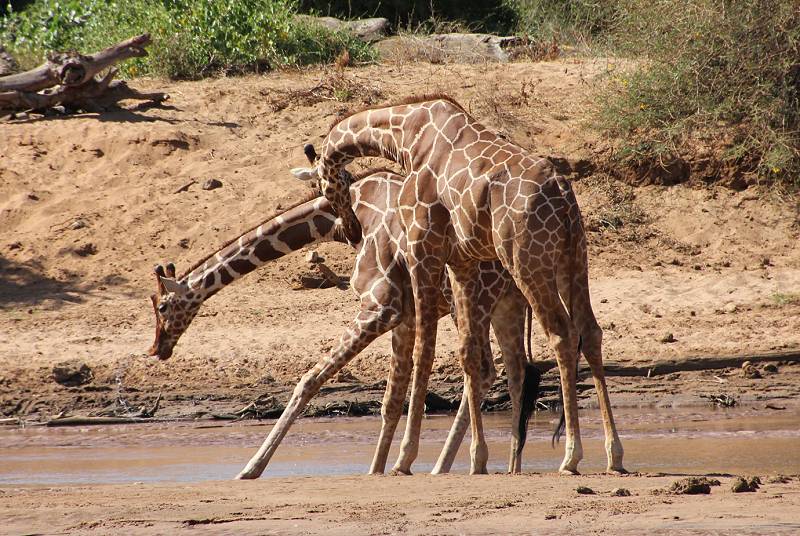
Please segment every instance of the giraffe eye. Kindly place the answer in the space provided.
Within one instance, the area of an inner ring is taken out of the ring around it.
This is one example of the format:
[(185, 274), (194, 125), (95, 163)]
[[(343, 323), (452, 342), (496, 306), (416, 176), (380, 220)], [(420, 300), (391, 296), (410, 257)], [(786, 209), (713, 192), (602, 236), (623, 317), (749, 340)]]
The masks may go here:
[(167, 302), (163, 302), (158, 305), (158, 311), (161, 313), (166, 313), (166, 312), (168, 308), (168, 304)]

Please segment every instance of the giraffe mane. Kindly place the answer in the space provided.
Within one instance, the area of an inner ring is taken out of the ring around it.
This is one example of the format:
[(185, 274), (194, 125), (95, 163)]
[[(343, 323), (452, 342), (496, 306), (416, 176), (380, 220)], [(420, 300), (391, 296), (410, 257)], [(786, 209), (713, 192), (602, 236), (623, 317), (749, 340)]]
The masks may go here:
[(365, 111), (419, 103), (436, 100), (443, 100), (450, 103), (467, 113), (463, 106), (453, 98), (443, 93), (430, 93), (432, 94), (412, 95), (382, 104), (370, 105), (362, 107), (349, 111), (345, 111), (337, 115), (331, 123), (329, 130), (331, 130), (339, 123), (352, 116)]
[[(322, 196), (321, 192), (317, 189), (312, 189), (311, 191), (288, 207), (276, 210), (260, 222), (254, 225), (246, 231), (230, 239), (214, 250), (214, 252), (202, 258), (181, 274), (177, 279), (179, 281), (184, 279), (196, 269), (201, 266), (213, 255), (217, 252), (226, 248), (235, 242), (242, 236), (251, 233), (260, 226), (281, 215), (303, 204)], [(373, 174), (384, 172), (396, 173), (390, 169), (385, 167), (367, 169), (353, 174), (353, 183)]]

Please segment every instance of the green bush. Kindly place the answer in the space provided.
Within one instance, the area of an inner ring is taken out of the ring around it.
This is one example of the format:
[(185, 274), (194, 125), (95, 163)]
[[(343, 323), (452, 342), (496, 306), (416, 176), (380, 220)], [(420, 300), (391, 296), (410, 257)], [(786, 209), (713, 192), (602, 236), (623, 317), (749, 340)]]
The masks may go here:
[(539, 40), (553, 40), (572, 44), (594, 42), (602, 38), (614, 28), (619, 15), (619, 2), (610, 0), (504, 0), (505, 5), (517, 15), (516, 32), (530, 36)]
[(197, 78), (221, 72), (236, 72), (262, 70), (288, 65), (298, 65), (330, 60), (346, 49), (353, 61), (365, 61), (374, 58), (371, 49), (348, 33), (332, 31), (295, 19), (295, 2), (288, 0), (89, 0), (37, 0), (21, 12), (12, 12), (0, 21), (0, 40), (21, 58), (39, 62), (47, 51), (75, 49), (84, 52), (94, 51), (136, 34), (148, 32), (153, 35), (154, 43), (147, 58), (133, 60), (123, 65), (123, 74), (156, 74), (179, 78)]
[(800, 173), (800, 13), (795, 0), (651, 0), (620, 0), (620, 18), (613, 37), (615, 51), (634, 58), (637, 69), (613, 75), (613, 82), (601, 101), (600, 125), (624, 139), (623, 156), (635, 160), (665, 161), (665, 156), (704, 152), (741, 170), (756, 172), (762, 178), (785, 179), (798, 185)]

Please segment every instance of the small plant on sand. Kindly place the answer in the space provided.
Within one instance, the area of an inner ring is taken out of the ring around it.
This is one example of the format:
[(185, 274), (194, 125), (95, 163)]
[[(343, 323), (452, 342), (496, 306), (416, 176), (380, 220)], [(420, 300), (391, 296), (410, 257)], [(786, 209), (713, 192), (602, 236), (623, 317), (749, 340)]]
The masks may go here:
[(587, 227), (592, 230), (619, 232), (623, 228), (629, 228), (631, 240), (642, 238), (635, 229), (639, 225), (646, 224), (649, 219), (645, 212), (636, 201), (635, 189), (628, 185), (612, 180), (608, 177), (600, 178), (595, 191), (602, 196), (603, 202), (599, 204), (598, 208), (587, 217)]
[(777, 292), (771, 295), (771, 299), (774, 304), (778, 306), (795, 305), (800, 305), (800, 293), (791, 293)]

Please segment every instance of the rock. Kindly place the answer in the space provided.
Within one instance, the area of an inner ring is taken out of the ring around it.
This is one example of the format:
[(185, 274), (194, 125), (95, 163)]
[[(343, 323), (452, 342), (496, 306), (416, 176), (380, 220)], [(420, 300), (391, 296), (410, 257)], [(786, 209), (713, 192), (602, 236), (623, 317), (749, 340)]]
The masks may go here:
[(86, 221), (81, 219), (76, 220), (70, 224), (68, 228), (71, 230), (78, 230), (84, 228), (88, 225)]
[(591, 495), (595, 494), (594, 490), (588, 487), (584, 486), (579, 486), (575, 489), (578, 494)]
[(96, 254), (98, 250), (96, 246), (92, 242), (88, 242), (74, 249), (73, 252), (77, 255), (81, 257), (85, 257)]
[(631, 492), (628, 489), (624, 488), (614, 488), (611, 492), (611, 496), (626, 497), (631, 496)]
[(669, 493), (678, 494), (710, 494), (710, 486), (720, 486), (720, 481), (715, 479), (709, 479), (705, 477), (689, 477), (687, 478), (681, 479), (673, 483), (668, 490)]
[(504, 37), (486, 34), (448, 33), (450, 34), (434, 34), (427, 36), (394, 36), (376, 43), (375, 47), (383, 58), (388, 59), (411, 60), (424, 60), (433, 63), (481, 63), (486, 61), (495, 62), (509, 62), (511, 50), (525, 45), (525, 40), (514, 36)]
[(779, 474), (768, 478), (768, 483), (777, 484), (783, 484), (788, 483), (793, 479), (790, 477), (785, 475)]
[(205, 181), (202, 186), (202, 190), (212, 190), (223, 187), (223, 183), (217, 179), (213, 178)]
[(674, 337), (673, 333), (669, 332), (670, 333), (666, 333), (661, 339), (658, 340), (662, 343), (673, 343), (678, 341)]
[(306, 262), (311, 263), (325, 262), (324, 261), (324, 259), (319, 255), (317, 251), (313, 250), (309, 251), (306, 255)]
[(772, 374), (778, 373), (779, 369), (778, 368), (775, 364), (770, 363), (765, 365), (764, 364), (763, 370)]
[(88, 242), (78, 247), (73, 249), (73, 253), (81, 257), (85, 257), (96, 254), (98, 250), (96, 246), (92, 242)]
[(6, 51), (2, 45), (0, 45), (0, 76), (4, 76), (16, 73), (19, 69), (19, 66), (15, 59)]
[(436, 393), (429, 391), (426, 396), (425, 403), (426, 411), (436, 412), (437, 411), (451, 411), (457, 408), (457, 404), (456, 400), (449, 400)]
[(740, 476), (735, 479), (732, 484), (731, 488), (733, 493), (751, 492), (755, 492), (759, 488), (761, 483), (760, 478), (756, 476), (746, 479)]
[(336, 381), (340, 383), (361, 383), (361, 381), (348, 370), (345, 369), (340, 371), (336, 377)]
[(734, 313), (737, 311), (737, 306), (736, 304), (732, 302), (728, 302), (723, 308), (724, 312), (729, 314)]
[(178, 241), (178, 246), (184, 249), (188, 249), (190, 244), (190, 240), (187, 238), (183, 238)]
[(92, 381), (93, 377), (92, 371), (87, 364), (79, 360), (69, 360), (56, 363), (52, 370), (54, 380), (61, 385), (73, 387), (83, 385)]
[(371, 18), (349, 21), (345, 21), (332, 17), (316, 17), (308, 15), (298, 15), (297, 18), (305, 22), (318, 24), (333, 31), (342, 30), (348, 31), (364, 42), (371, 43), (380, 40), (386, 36), (389, 30), (389, 21), (385, 18)]
[(759, 379), (763, 377), (760, 372), (750, 361), (745, 361), (742, 365), (742, 374), (745, 378), (754, 379)]

